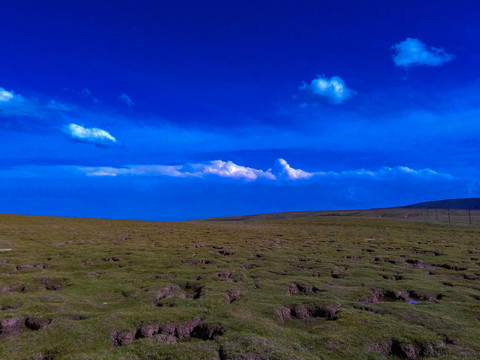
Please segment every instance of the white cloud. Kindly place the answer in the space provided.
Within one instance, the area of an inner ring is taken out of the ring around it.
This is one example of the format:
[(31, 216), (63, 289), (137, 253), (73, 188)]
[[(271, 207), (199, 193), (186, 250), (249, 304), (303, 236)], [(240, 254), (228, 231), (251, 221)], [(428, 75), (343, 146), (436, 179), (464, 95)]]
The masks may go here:
[(290, 166), (287, 162), (287, 161), (282, 158), (278, 158), (280, 159), (277, 159), (277, 167), (279, 168), (278, 173), (280, 177), (285, 177), (291, 180), (303, 179), (307, 179), (312, 177), (315, 173), (310, 173), (302, 170), (300, 169), (295, 169)]
[(430, 46), (428, 46), (417, 39), (412, 38), (409, 38), (391, 47), (394, 51), (393, 60), (396, 66), (401, 66), (405, 68), (419, 66), (439, 66), (452, 60), (456, 57), (455, 56), (446, 52), (443, 48), (437, 48)]
[(130, 107), (136, 104), (133, 101), (127, 94), (123, 93), (119, 95), (118, 99), (123, 102), (128, 106)]
[(157, 176), (178, 177), (185, 178), (189, 177), (202, 178), (209, 176), (213, 176), (250, 181), (254, 181), (259, 179), (292, 181), (303, 180), (339, 179), (359, 178), (377, 180), (390, 180), (404, 177), (408, 177), (420, 179), (431, 179), (436, 178), (453, 179), (453, 175), (437, 172), (428, 168), (416, 170), (405, 166), (385, 167), (375, 170), (358, 169), (338, 172), (332, 171), (325, 171), (309, 172), (299, 169), (292, 168), (285, 159), (279, 158), (276, 162), (273, 173), (271, 169), (265, 170), (257, 169), (236, 164), (231, 161), (216, 160), (203, 163), (191, 163), (180, 165), (132, 165), (121, 167), (83, 167), (79, 169), (89, 176), (119, 176), (123, 175), (140, 176)]
[(230, 161), (215, 160), (205, 164), (190, 164), (194, 172), (187, 174), (194, 176), (216, 175), (222, 177), (228, 178), (243, 179), (248, 181), (255, 180), (259, 178), (264, 178), (274, 180), (275, 177), (270, 170), (265, 171), (243, 166), (238, 165)]
[(279, 182), (286, 182), (295, 183), (301, 180), (306, 181), (314, 181), (321, 184), (333, 183), (346, 181), (349, 183), (358, 181), (401, 182), (416, 181), (426, 183), (430, 181), (455, 181), (461, 179), (450, 174), (438, 172), (427, 168), (418, 170), (405, 166), (385, 167), (375, 170), (358, 169), (338, 172), (328, 171), (307, 172), (299, 169), (294, 169), (283, 159), (277, 159), (275, 166), (275, 171), (257, 169), (236, 164), (231, 161), (216, 160), (203, 163), (191, 163), (176, 165), (130, 165), (118, 167), (103, 166), (99, 167), (75, 166), (21, 166), (13, 168), (0, 170), (0, 177), (26, 177), (30, 178), (51, 176), (60, 177), (74, 177), (80, 174), (95, 177), (118, 177), (123, 176), (146, 177), (193, 178), (202, 179), (209, 179), (217, 177), (239, 180), (248, 182), (262, 180), (272, 183)]
[(265, 171), (239, 165), (229, 161), (215, 160), (205, 163), (191, 163), (183, 165), (132, 165), (119, 168), (111, 167), (90, 167), (80, 168), (89, 176), (112, 176), (125, 175), (148, 176), (191, 177), (202, 178), (206, 176), (216, 176), (226, 178), (240, 179), (248, 181), (252, 181), (261, 178), (275, 180), (275, 177), (270, 170)]
[(367, 169), (350, 170), (339, 172), (333, 172), (323, 173), (323, 175), (327, 175), (337, 177), (368, 177), (374, 179), (387, 179), (396, 178), (404, 176), (420, 178), (431, 178), (436, 177), (449, 178), (453, 178), (452, 175), (444, 173), (440, 173), (428, 168), (416, 170), (406, 166), (398, 166), (394, 167), (383, 167), (377, 170), (365, 170)]
[(13, 99), (15, 95), (14, 94), (12, 91), (8, 91), (1, 87), (0, 88), (0, 102), (8, 102)]
[(164, 175), (162, 176), (181, 177), (186, 177), (187, 175), (181, 172), (182, 166), (180, 165), (171, 166), (169, 165), (134, 165), (119, 168), (111, 167), (83, 167), (80, 169), (89, 176), (115, 176), (122, 175), (153, 176), (157, 176)]
[(1, 87), (0, 88), (0, 114), (9, 117), (26, 117), (44, 119), (50, 119), (57, 114), (58, 111), (66, 112), (67, 111), (71, 111), (75, 109), (75, 107), (52, 100), (46, 103), (34, 97), (26, 97), (11, 90), (9, 91)]
[(316, 79), (312, 80), (309, 84), (305, 83), (299, 88), (304, 91), (308, 94), (308, 95), (317, 100), (322, 100), (327, 101), (333, 104), (337, 105), (342, 103), (357, 93), (346, 86), (344, 81), (338, 76), (334, 76), (329, 79), (324, 77), (318, 76)]
[(27, 98), (13, 91), (8, 91), (1, 87), (0, 88), (0, 114), (13, 117), (18, 116), (22, 116), (39, 118), (43, 118), (45, 114), (44, 108), (37, 99), (33, 98)]
[(117, 139), (105, 130), (97, 128), (88, 128), (72, 123), (64, 127), (63, 131), (70, 137), (75, 140), (84, 142), (91, 143), (98, 146), (104, 146), (111, 145), (117, 143)]

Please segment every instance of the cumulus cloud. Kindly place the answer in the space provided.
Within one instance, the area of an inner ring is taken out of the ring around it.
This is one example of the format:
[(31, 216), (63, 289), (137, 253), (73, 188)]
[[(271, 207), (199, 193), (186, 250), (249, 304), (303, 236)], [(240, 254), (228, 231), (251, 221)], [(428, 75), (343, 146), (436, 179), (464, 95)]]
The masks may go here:
[(419, 66), (440, 66), (454, 59), (455, 56), (446, 52), (443, 48), (437, 48), (432, 46), (428, 46), (417, 39), (413, 38), (408, 38), (405, 40), (392, 46), (392, 50), (394, 51), (393, 60), (396, 66), (400, 66), (405, 68)]
[(251, 181), (260, 178), (264, 178), (274, 180), (275, 177), (270, 170), (265, 171), (235, 164), (231, 161), (215, 160), (205, 164), (191, 164), (191, 167), (195, 170), (190, 175), (196, 176), (213, 175), (228, 178), (242, 179)]
[(88, 128), (72, 123), (63, 128), (64, 133), (74, 140), (93, 144), (99, 146), (103, 147), (111, 145), (117, 143), (117, 139), (105, 130), (97, 128)]
[(315, 175), (313, 174), (315, 173), (310, 173), (302, 170), (300, 169), (295, 169), (290, 166), (287, 162), (287, 161), (282, 158), (278, 158), (276, 162), (276, 165), (279, 177), (283, 177), (292, 180), (302, 179), (306, 179), (310, 178)]
[(333, 76), (329, 79), (325, 77), (319, 76), (317, 78), (312, 80), (309, 84), (303, 83), (300, 87), (301, 90), (306, 92), (310, 97), (316, 100), (325, 101), (337, 105), (342, 103), (357, 93), (346, 86), (344, 81), (338, 76)]
[(136, 104), (133, 101), (127, 94), (123, 93), (119, 95), (118, 99), (124, 103), (129, 107), (130, 107)]

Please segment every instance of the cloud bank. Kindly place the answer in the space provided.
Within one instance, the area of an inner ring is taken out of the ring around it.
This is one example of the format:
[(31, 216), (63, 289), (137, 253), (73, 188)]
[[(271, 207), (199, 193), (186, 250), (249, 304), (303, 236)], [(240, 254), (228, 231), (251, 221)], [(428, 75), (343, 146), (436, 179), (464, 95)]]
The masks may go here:
[(157, 176), (180, 177), (180, 178), (191, 177), (201, 178), (209, 176), (215, 176), (225, 178), (238, 179), (248, 181), (256, 180), (260, 178), (272, 180), (277, 178), (272, 174), (270, 169), (265, 171), (235, 164), (231, 161), (214, 160), (206, 163), (191, 163), (183, 165), (132, 165), (119, 168), (111, 167), (90, 167), (80, 168), (89, 176), (107, 176), (130, 175)]
[(64, 133), (72, 139), (78, 141), (94, 144), (94, 145), (103, 147), (112, 145), (117, 143), (117, 139), (105, 130), (97, 128), (88, 128), (72, 123), (63, 128)]
[(339, 105), (357, 93), (346, 86), (344, 81), (338, 76), (333, 76), (329, 79), (324, 77), (318, 76), (317, 78), (312, 80), (309, 84), (305, 83), (301, 86), (300, 85), (300, 90), (304, 91), (307, 94), (313, 99), (317, 101), (325, 101), (335, 105)]
[(454, 59), (455, 56), (446, 52), (443, 48), (437, 48), (430, 46), (428, 46), (417, 39), (412, 38), (409, 38), (391, 47), (394, 52), (393, 59), (396, 66), (400, 66), (406, 68), (420, 66), (440, 66)]
[(184, 178), (190, 177), (203, 178), (210, 176), (248, 181), (262, 180), (273, 181), (289, 181), (289, 182), (326, 179), (333, 180), (359, 178), (377, 180), (389, 180), (401, 178), (428, 179), (440, 178), (446, 180), (455, 178), (451, 175), (437, 172), (428, 168), (416, 170), (405, 166), (385, 167), (375, 170), (358, 169), (339, 172), (325, 171), (309, 172), (291, 167), (285, 159), (280, 158), (276, 161), (274, 169), (262, 170), (236, 164), (231, 161), (216, 160), (203, 163), (191, 163), (180, 165), (130, 165), (122, 167), (82, 167), (78, 170), (89, 176), (119, 176), (123, 175), (138, 176), (162, 176)]

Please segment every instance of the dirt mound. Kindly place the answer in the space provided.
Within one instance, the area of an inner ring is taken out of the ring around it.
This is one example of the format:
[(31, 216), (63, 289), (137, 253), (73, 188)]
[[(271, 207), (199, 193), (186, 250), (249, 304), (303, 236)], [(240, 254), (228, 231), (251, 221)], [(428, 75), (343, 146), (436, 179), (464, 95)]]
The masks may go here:
[(139, 324), (134, 332), (114, 331), (111, 336), (113, 346), (121, 346), (129, 343), (136, 339), (152, 337), (156, 337), (158, 341), (169, 343), (174, 343), (180, 340), (185, 340), (191, 338), (206, 340), (212, 340), (225, 333), (225, 329), (221, 325), (204, 323), (199, 319), (197, 318), (189, 321), (177, 323), (171, 322), (160, 324), (154, 324), (146, 325), (142, 323)]
[(45, 269), (45, 265), (41, 264), (24, 264), (22, 265), (18, 265), (10, 272), (12, 273), (18, 271), (34, 269)]
[(243, 291), (239, 290), (234, 290), (227, 293), (227, 298), (229, 304), (233, 303), (242, 293), (243, 295)]
[(441, 293), (437, 294), (421, 294), (414, 291), (409, 291), (401, 290), (397, 291), (391, 290), (375, 290), (372, 296), (366, 299), (366, 302), (372, 303), (385, 302), (394, 302), (399, 301), (408, 302), (412, 300), (419, 301), (437, 301), (443, 298), (445, 296)]
[(370, 303), (387, 302), (402, 301), (407, 302), (409, 299), (409, 295), (407, 291), (380, 290), (375, 290), (372, 296), (367, 299), (366, 301)]
[(121, 260), (121, 258), (117, 257), (105, 257), (107, 258), (103, 258), (101, 259), (105, 262), (117, 262)]
[(422, 343), (408, 343), (402, 342), (396, 339), (389, 339), (389, 340), (382, 342), (370, 345), (367, 350), (381, 354), (384, 356), (396, 356), (397, 358), (410, 360), (421, 359), (425, 357), (431, 357), (436, 356), (436, 351), (439, 345), (434, 344)]
[(395, 264), (397, 263), (397, 260), (389, 258), (384, 258), (381, 256), (377, 256), (368, 260), (371, 262), (382, 262), (386, 263)]
[(178, 297), (184, 299), (186, 298), (185, 292), (183, 290), (179, 285), (170, 285), (163, 288), (156, 294), (155, 299), (157, 301), (164, 299), (170, 299), (168, 298)]
[(207, 264), (211, 264), (213, 262), (210, 260), (206, 260), (203, 259), (199, 260), (193, 260), (185, 261), (182, 263), (188, 266), (194, 266)]
[(184, 290), (187, 296), (187, 298), (193, 299), (195, 300), (200, 298), (205, 295), (205, 290), (203, 285), (194, 283), (188, 283), (183, 286), (183, 290)]
[(142, 323), (137, 326), (137, 327), (135, 335), (135, 339), (142, 338), (147, 338), (159, 333), (159, 329), (160, 325), (158, 324), (149, 325), (145, 325)]
[(194, 327), (191, 333), (191, 336), (202, 340), (212, 340), (219, 336), (223, 335), (225, 333), (225, 329), (221, 326), (216, 324), (213, 324), (201, 323)]
[(11, 293), (22, 292), (22, 293), (26, 291), (26, 287), (24, 285), (20, 284), (13, 284), (13, 285), (0, 288), (0, 293)]
[(25, 320), (26, 319), (17, 317), (17, 318), (4, 319), (0, 320), (0, 336), (6, 336), (17, 335), (24, 331), (24, 326)]
[(218, 277), (225, 280), (233, 280), (233, 276), (231, 272), (223, 271), (222, 271), (214, 274), (214, 276)]
[(188, 284), (180, 285), (176, 284), (167, 286), (161, 289), (156, 295), (154, 299), (154, 303), (158, 306), (165, 306), (170, 305), (165, 300), (177, 298), (178, 299), (198, 299), (204, 295), (204, 286), (200, 284), (193, 283), (186, 283)]
[(452, 264), (448, 264), (444, 263), (446, 264), (434, 264), (434, 266), (439, 267), (450, 270), (457, 271), (463, 271), (468, 270), (467, 268), (459, 266), (459, 265)]
[(43, 277), (40, 282), (40, 283), (44, 285), (46, 290), (50, 290), (55, 291), (60, 290), (61, 286), (63, 285), (65, 281), (63, 280), (57, 279), (53, 279), (49, 277)]
[(220, 255), (227, 256), (233, 256), (234, 254), (234, 252), (222, 250), (218, 252)]
[(321, 291), (322, 290), (314, 286), (308, 285), (301, 283), (289, 283), (291, 284), (286, 284), (284, 287), (287, 295), (311, 295), (317, 292)]
[(276, 314), (282, 324), (294, 318), (298, 319), (319, 318), (324, 318), (327, 320), (336, 320), (339, 318), (340, 310), (334, 307), (329, 306), (307, 305), (295, 305), (293, 306), (285, 307), (281, 307), (276, 310)]
[(406, 259), (405, 262), (406, 264), (411, 266), (415, 266), (419, 268), (435, 269), (436, 267), (435, 265), (425, 264), (423, 260), (415, 259)]
[(115, 346), (121, 346), (130, 343), (134, 340), (135, 337), (133, 333), (124, 332), (120, 331), (116, 331), (111, 334), (112, 345)]
[(49, 325), (52, 321), (52, 319), (41, 318), (27, 317), (25, 320), (25, 326), (29, 329), (34, 331), (39, 330)]

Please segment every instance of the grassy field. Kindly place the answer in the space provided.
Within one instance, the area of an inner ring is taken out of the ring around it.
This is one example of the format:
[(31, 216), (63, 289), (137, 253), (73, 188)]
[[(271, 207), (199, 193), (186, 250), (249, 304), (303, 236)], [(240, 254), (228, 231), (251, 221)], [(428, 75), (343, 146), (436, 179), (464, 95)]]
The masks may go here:
[(0, 215), (0, 249), (11, 248), (0, 253), (0, 359), (250, 359), (480, 359), (480, 231), (479, 227), (432, 221), (427, 223), (418, 210), (392, 210), (388, 211), (303, 213), (171, 223)]

